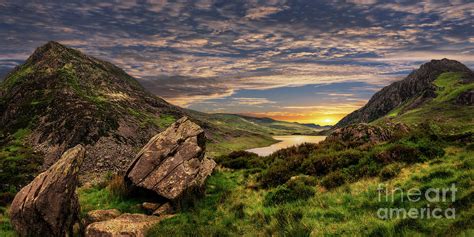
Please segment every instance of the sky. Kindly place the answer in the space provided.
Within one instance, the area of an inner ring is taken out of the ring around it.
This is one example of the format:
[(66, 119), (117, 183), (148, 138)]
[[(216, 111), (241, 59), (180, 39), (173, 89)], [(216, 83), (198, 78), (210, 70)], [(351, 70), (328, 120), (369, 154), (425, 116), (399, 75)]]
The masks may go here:
[(139, 80), (147, 90), (176, 105), (209, 113), (237, 113), (307, 123), (326, 125), (335, 123), (345, 115), (363, 106), (376, 91), (396, 80), (400, 80), (422, 64), (432, 59), (448, 58), (458, 60), (473, 69), (474, 63), (474, 2), (461, 0), (439, 1), (389, 1), (367, 0), (326, 1), (312, 0), (217, 0), (173, 1), (161, 0), (143, 1), (139, 0), (111, 1), (41, 1), (1, 0), (0, 5), (0, 77), (22, 62), (36, 49), (51, 39), (117, 65)]

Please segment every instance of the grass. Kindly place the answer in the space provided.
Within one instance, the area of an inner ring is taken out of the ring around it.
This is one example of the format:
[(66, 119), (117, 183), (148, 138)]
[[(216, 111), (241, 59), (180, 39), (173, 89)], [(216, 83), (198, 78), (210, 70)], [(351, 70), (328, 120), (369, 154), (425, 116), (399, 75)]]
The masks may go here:
[(8, 90), (21, 80), (33, 72), (33, 67), (29, 65), (24, 65), (21, 67), (2, 82), (0, 84), (0, 88), (2, 88), (6, 90)]
[(10, 221), (8, 217), (8, 213), (7, 208), (3, 207), (0, 207), (0, 236), (5, 237), (12, 237), (17, 236), (12, 227)]
[(255, 136), (237, 137), (224, 139), (222, 138), (215, 139), (218, 141), (214, 141), (206, 145), (207, 154), (212, 157), (216, 157), (220, 156), (224, 154), (228, 154), (233, 151), (237, 151), (242, 150), (268, 146), (277, 142), (277, 141), (269, 137), (257, 135), (253, 135)]
[(150, 125), (155, 126), (159, 128), (164, 129), (168, 127), (177, 120), (174, 116), (166, 114), (155, 115), (147, 112), (141, 111), (131, 108), (127, 108), (128, 113), (136, 118), (140, 121), (140, 125), (141, 127), (145, 127)]
[(24, 145), (23, 140), (32, 132), (28, 129), (19, 129), (8, 138), (4, 138), (1, 142), (5, 145), (0, 148), (0, 165), (1, 169), (0, 176), (1, 183), (0, 184), (0, 206), (4, 206), (11, 201), (16, 193), (22, 187), (32, 180), (37, 173), (43, 161), (42, 157), (38, 156), (29, 146)]
[[(221, 170), (209, 178), (205, 197), (197, 202), (195, 207), (184, 211), (171, 218), (160, 223), (151, 230), (148, 236), (333, 236), (341, 235), (348, 236), (355, 234), (366, 236), (418, 236), (451, 235), (468, 236), (474, 234), (472, 197), (474, 190), (471, 181), (474, 177), (472, 152), (460, 147), (447, 147), (445, 155), (437, 160), (427, 161), (404, 167), (395, 178), (384, 181), (377, 177), (365, 178), (353, 183), (349, 183), (331, 190), (327, 190), (319, 185), (307, 183), (307, 187), (316, 191), (305, 200), (296, 200), (282, 202), (277, 205), (265, 205), (268, 195), (279, 191), (281, 187), (266, 189), (254, 189), (252, 184), (256, 182), (257, 174), (249, 174), (247, 170)], [(396, 195), (393, 202), (378, 199), (378, 188), (380, 183), (389, 190), (397, 186), (404, 189), (417, 188), (425, 190), (429, 187), (436, 188), (448, 187), (453, 183), (457, 185), (458, 191), (455, 202), (434, 202), (429, 204), (433, 207), (456, 207), (457, 219), (408, 219), (396, 218), (383, 220), (377, 217), (378, 208), (393, 207), (420, 208), (427, 205), (429, 201), (422, 199), (417, 202), (401, 202), (402, 195)], [(439, 172), (448, 170), (449, 175)]]
[(448, 102), (454, 100), (459, 94), (463, 92), (474, 88), (474, 83), (461, 84), (461, 80), (463, 75), (460, 73), (451, 72), (447, 72), (440, 75), (434, 82), (434, 83), (438, 88), (436, 97), (433, 101), (438, 103), (443, 102)]
[(103, 209), (117, 209), (122, 212), (135, 213), (142, 213), (140, 206), (143, 200), (137, 199), (129, 198), (113, 195), (107, 187), (103, 188), (99, 187), (92, 187), (88, 188), (78, 188), (79, 201), (81, 206), (81, 214), (84, 215), (88, 212), (92, 210)]

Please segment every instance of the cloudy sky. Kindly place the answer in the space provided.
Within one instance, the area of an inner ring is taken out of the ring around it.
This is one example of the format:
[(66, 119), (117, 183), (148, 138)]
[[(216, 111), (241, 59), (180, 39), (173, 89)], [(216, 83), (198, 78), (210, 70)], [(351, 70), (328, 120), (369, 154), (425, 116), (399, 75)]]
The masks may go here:
[(474, 64), (474, 2), (461, 0), (439, 1), (389, 1), (367, 0), (328, 1), (310, 0), (218, 0), (174, 1), (159, 0), (145, 1), (135, 0), (117, 1), (38, 1), (2, 0), (0, 6), (0, 76), (24, 61), (34, 49), (50, 40), (54, 40), (99, 58), (113, 62), (135, 77), (150, 91), (177, 105), (206, 112), (223, 112), (249, 114), (293, 121), (332, 124), (346, 114), (362, 106), (377, 90), (395, 80), (401, 79), (422, 63), (434, 59), (449, 58), (459, 60), (472, 68)]

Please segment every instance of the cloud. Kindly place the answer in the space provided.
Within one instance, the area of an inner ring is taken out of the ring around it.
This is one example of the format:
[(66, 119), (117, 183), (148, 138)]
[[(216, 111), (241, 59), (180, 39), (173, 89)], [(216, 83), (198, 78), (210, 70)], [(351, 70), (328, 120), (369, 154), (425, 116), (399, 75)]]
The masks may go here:
[(247, 14), (244, 17), (252, 20), (257, 20), (279, 12), (283, 10), (282, 8), (274, 7), (259, 7), (257, 8), (252, 8), (247, 10)]
[[(467, 1), (398, 1), (389, 3), (372, 0), (322, 1), (291, 1), (277, 0), (265, 1), (245, 0), (240, 2), (207, 0), (183, 1), (171, 1), (161, 0), (106, 2), (74, 1), (20, 2), (11, 0), (1, 2), (0, 54), (1, 70), (9, 69), (28, 57), (35, 48), (50, 40), (55, 40), (116, 64), (135, 77), (150, 91), (178, 105), (186, 106), (230, 97), (240, 91), (254, 91), (251, 95), (239, 96), (246, 99), (233, 99), (226, 102), (234, 106), (261, 106), (289, 110), (284, 102), (262, 96), (258, 93), (278, 88), (293, 88), (308, 85), (324, 85), (332, 83), (364, 82), (370, 85), (343, 92), (337, 90), (325, 91), (326, 96), (341, 103), (352, 102), (355, 107), (361, 94), (365, 96), (402, 77), (421, 63), (436, 58), (452, 58), (474, 66), (474, 38), (473, 15), (474, 3)], [(228, 108), (221, 101), (214, 108)], [(265, 105), (263, 98), (270, 100)], [(308, 105), (293, 104), (295, 107)]]
[(271, 104), (275, 104), (276, 102), (268, 100), (269, 99), (263, 98), (244, 98), (238, 97), (240, 98), (233, 98), (238, 104), (243, 105), (262, 105)]

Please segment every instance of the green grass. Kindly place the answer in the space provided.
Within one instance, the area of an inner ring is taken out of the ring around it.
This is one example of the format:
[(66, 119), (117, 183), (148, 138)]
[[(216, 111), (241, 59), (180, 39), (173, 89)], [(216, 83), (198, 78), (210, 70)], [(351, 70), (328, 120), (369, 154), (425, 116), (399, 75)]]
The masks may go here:
[(0, 207), (0, 236), (5, 237), (12, 237), (17, 236), (12, 227), (10, 221), (8, 217), (7, 208), (3, 207)]
[(14, 73), (12, 74), (2, 82), (0, 84), (0, 88), (8, 90), (25, 77), (32, 73), (33, 71), (33, 67), (28, 65), (23, 65), (21, 68)]
[[(295, 200), (274, 205), (265, 205), (266, 196), (277, 191), (281, 187), (266, 189), (253, 189), (258, 175), (249, 173), (244, 170), (236, 171), (226, 170), (217, 172), (209, 178), (205, 197), (199, 201), (194, 208), (179, 213), (174, 217), (158, 224), (150, 231), (149, 236), (312, 236), (350, 236), (356, 233), (363, 236), (419, 236), (450, 235), (468, 236), (474, 234), (472, 197), (474, 191), (471, 181), (474, 177), (472, 151), (457, 147), (447, 147), (445, 156), (438, 159), (404, 167), (396, 177), (387, 181), (376, 178), (366, 178), (328, 191), (321, 186), (307, 184), (317, 192), (306, 200)], [(418, 219), (414, 220), (397, 218), (384, 220), (377, 218), (378, 208), (393, 207), (419, 208), (428, 205), (428, 201), (422, 199), (417, 202), (401, 202), (402, 195), (395, 195), (394, 201), (379, 201), (377, 188), (380, 183), (389, 188), (400, 187), (406, 190), (412, 188), (438, 188), (449, 187), (453, 182), (459, 189), (455, 202), (439, 202), (429, 203), (433, 207), (440, 207), (444, 208), (453, 206), (457, 208), (457, 219)]]
[(436, 103), (444, 102), (448, 102), (454, 100), (461, 93), (468, 90), (474, 89), (474, 83), (462, 84), (461, 79), (463, 75), (460, 73), (448, 72), (440, 75), (433, 83), (438, 87), (437, 92), (437, 97), (432, 101)]
[(222, 155), (227, 154), (233, 151), (237, 151), (242, 150), (268, 146), (278, 141), (268, 137), (256, 135), (254, 136), (250, 136), (230, 138), (225, 139), (221, 138), (217, 138), (216, 141), (207, 144), (206, 147), (207, 154), (212, 157), (217, 157)]
[(159, 128), (164, 129), (166, 128), (176, 121), (176, 119), (174, 116), (166, 114), (155, 115), (144, 111), (139, 111), (135, 109), (131, 108), (127, 108), (128, 113), (136, 118), (140, 121), (140, 125), (141, 127), (145, 127), (151, 125), (155, 126)]
[(0, 187), (0, 196), (2, 197), (0, 201), (0, 206), (5, 206), (7, 201), (11, 201), (16, 193), (22, 187), (34, 178), (43, 162), (43, 158), (34, 153), (31, 147), (25, 145), (23, 141), (31, 132), (28, 128), (23, 129), (19, 129), (9, 137), (2, 141), (5, 145), (0, 148), (0, 167), (2, 167), (2, 172), (0, 172), (0, 180), (2, 180), (2, 184)]
[(128, 198), (112, 195), (112, 194), (107, 187), (103, 188), (97, 187), (92, 187), (90, 188), (79, 188), (78, 193), (81, 210), (82, 215), (92, 210), (103, 209), (117, 209), (122, 212), (135, 213), (141, 213), (143, 212), (140, 207), (142, 200), (138, 199)]

